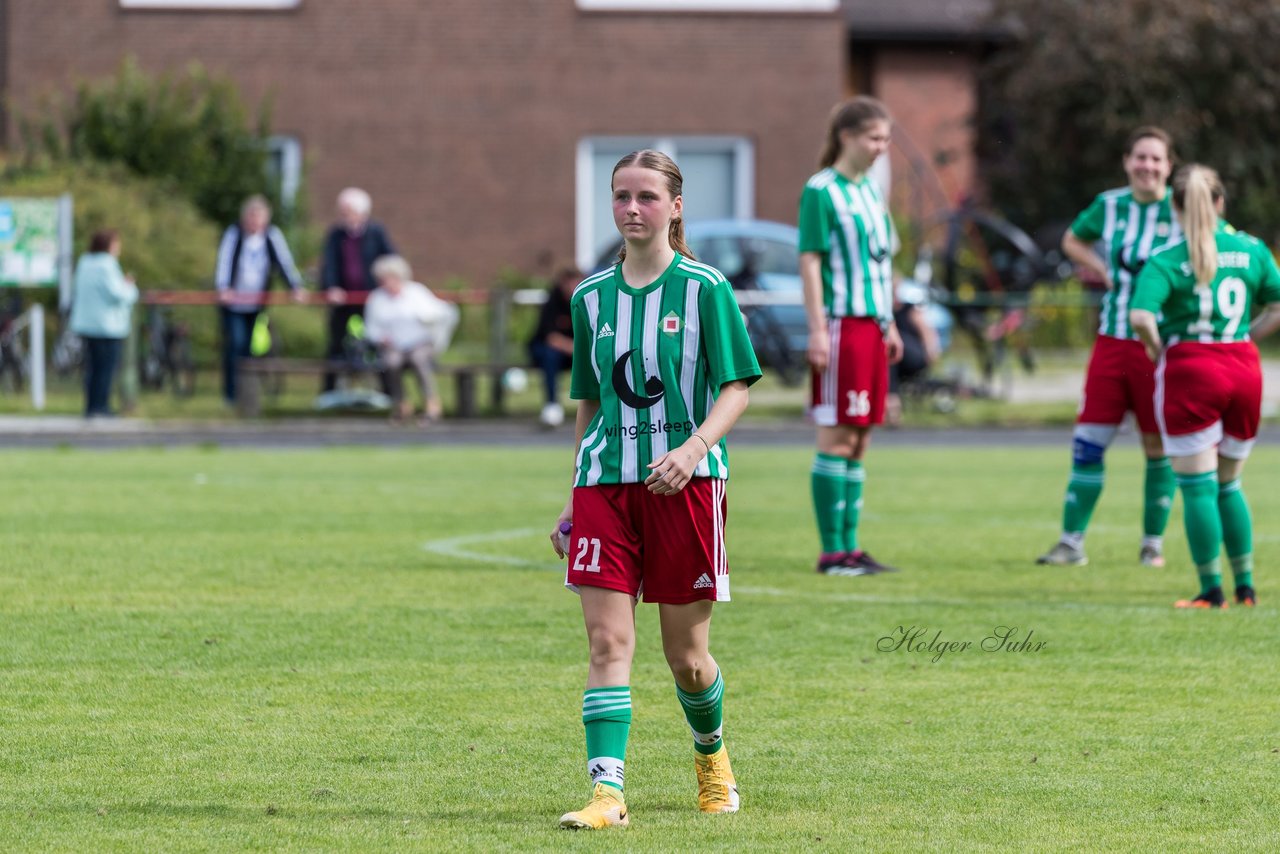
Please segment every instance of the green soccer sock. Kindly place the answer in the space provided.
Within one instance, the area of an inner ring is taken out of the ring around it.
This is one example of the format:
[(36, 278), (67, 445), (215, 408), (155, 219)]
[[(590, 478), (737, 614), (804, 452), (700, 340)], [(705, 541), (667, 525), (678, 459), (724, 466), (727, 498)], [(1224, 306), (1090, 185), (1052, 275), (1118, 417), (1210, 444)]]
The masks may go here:
[(1104, 465), (1100, 463), (1073, 463), (1072, 470), (1064, 500), (1062, 529), (1065, 534), (1076, 534), (1082, 540), (1103, 487), (1104, 477)]
[(1143, 534), (1145, 538), (1157, 540), (1163, 536), (1169, 519), (1177, 484), (1168, 457), (1162, 457), (1157, 459), (1149, 459), (1147, 463), (1144, 490)]
[(862, 504), (863, 487), (865, 480), (865, 470), (860, 460), (851, 460), (848, 464), (846, 476), (844, 535), (846, 549), (851, 552), (859, 550), (857, 532)]
[(818, 452), (814, 459), (811, 472), (811, 486), (813, 503), (823, 552), (828, 553), (842, 552), (847, 550), (844, 540), (845, 517), (847, 504), (846, 493), (846, 475), (849, 462), (843, 457)]
[(1223, 531), (1218, 509), (1216, 476), (1212, 471), (1198, 474), (1177, 474), (1177, 481), (1182, 493), (1184, 509), (1184, 521), (1189, 548), (1200, 578), (1202, 593), (1221, 585), (1219, 554)]
[(624, 760), (632, 714), (631, 698), (629, 686), (590, 688), (584, 692), (583, 713), (588, 760), (587, 767), (593, 783), (602, 783), (622, 790), (624, 785)]
[(693, 735), (695, 752), (711, 755), (721, 748), (722, 740), (723, 700), (724, 683), (719, 670), (713, 684), (701, 692), (691, 693), (685, 691), (677, 685), (676, 693)]
[(1226, 553), (1230, 561), (1236, 587), (1247, 586), (1252, 587), (1253, 552), (1252, 545), (1252, 525), (1250, 509), (1239, 478), (1218, 485), (1218, 507)]

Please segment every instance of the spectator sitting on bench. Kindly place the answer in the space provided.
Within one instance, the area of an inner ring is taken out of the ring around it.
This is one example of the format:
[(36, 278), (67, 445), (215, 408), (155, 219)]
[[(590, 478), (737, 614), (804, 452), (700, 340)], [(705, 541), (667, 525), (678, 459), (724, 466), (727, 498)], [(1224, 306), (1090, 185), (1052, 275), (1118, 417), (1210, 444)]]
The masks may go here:
[(573, 325), (570, 304), (574, 289), (583, 278), (575, 267), (566, 267), (557, 273), (540, 312), (536, 329), (528, 345), (529, 354), (533, 364), (544, 375), (545, 403), (540, 414), (540, 421), (547, 427), (558, 427), (564, 420), (564, 411), (558, 399), (557, 388), (558, 373), (570, 370), (573, 353)]
[(440, 420), (442, 413), (442, 406), (434, 373), (434, 359), (447, 349), (459, 316), (457, 307), (436, 297), (424, 285), (413, 281), (411, 268), (402, 257), (394, 255), (380, 257), (373, 265), (372, 272), (378, 286), (369, 296), (364, 313), (365, 337), (377, 347), (380, 359), (386, 369), (386, 385), (393, 404), (392, 421), (403, 421), (412, 415), (413, 407), (404, 394), (403, 371), (407, 367), (413, 370), (417, 378), (424, 404), (424, 422)]
[(929, 367), (941, 356), (939, 337), (935, 329), (931, 326), (924, 310), (924, 305), (928, 300), (928, 290), (914, 281), (900, 281), (896, 286), (894, 296), (894, 319), (903, 342), (903, 355), (901, 360), (889, 368), (889, 392), (886, 403), (886, 419), (890, 426), (900, 425), (902, 416), (902, 384), (924, 379)]

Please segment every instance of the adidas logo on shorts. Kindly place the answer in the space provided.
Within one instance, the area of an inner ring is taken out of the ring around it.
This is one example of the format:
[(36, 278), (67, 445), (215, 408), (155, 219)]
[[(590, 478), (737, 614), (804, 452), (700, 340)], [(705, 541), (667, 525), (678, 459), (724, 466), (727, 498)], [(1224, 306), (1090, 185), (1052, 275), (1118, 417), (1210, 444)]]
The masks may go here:
[(711, 578), (706, 573), (702, 573), (699, 577), (693, 584), (693, 588), (696, 589), (710, 588), (715, 586)]
[(609, 323), (606, 322), (600, 330), (597, 336), (597, 341), (606, 337), (613, 337), (615, 334)]

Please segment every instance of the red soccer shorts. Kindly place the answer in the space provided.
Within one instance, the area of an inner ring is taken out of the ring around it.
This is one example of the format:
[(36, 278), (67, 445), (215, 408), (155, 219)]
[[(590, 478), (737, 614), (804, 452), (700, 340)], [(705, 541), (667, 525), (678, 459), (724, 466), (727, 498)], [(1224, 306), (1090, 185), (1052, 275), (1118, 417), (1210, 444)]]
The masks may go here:
[(566, 586), (589, 586), (621, 591), (649, 602), (680, 604), (701, 600), (724, 601), (730, 600), (724, 529), (727, 510), (725, 480), (698, 476), (676, 495), (653, 495), (643, 483), (611, 484), (575, 488), (573, 492), (573, 526), (570, 534)]
[(1180, 342), (1168, 348), (1157, 371), (1157, 405), (1166, 452), (1174, 456), (1188, 456), (1218, 445), (1221, 455), (1237, 459), (1246, 459), (1256, 439), (1260, 420), (1263, 382), (1258, 351), (1252, 342), (1224, 343)]
[(829, 323), (830, 348), (828, 366), (824, 372), (812, 371), (811, 398), (811, 416), (817, 425), (828, 427), (843, 424), (864, 427), (882, 424), (888, 383), (888, 361), (886, 347), (879, 323), (875, 318), (861, 317), (832, 318)]
[(1134, 411), (1139, 430), (1143, 433), (1158, 433), (1159, 426), (1154, 407), (1155, 385), (1155, 367), (1149, 359), (1141, 342), (1100, 335), (1096, 340), (1087, 369), (1083, 395), (1077, 419), (1078, 424), (1120, 425), (1127, 411)]

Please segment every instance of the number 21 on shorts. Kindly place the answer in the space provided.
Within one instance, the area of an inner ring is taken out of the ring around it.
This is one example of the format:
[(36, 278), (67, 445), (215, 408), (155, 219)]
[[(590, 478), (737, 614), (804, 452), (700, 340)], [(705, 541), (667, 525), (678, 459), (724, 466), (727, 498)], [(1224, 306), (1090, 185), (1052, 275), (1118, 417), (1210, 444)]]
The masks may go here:
[(870, 414), (871, 410), (871, 406), (869, 398), (869, 391), (865, 390), (857, 391), (849, 390), (847, 394), (848, 403), (846, 411), (846, 416), (853, 417), (864, 417)]
[[(575, 559), (573, 569), (577, 571), (599, 573), (600, 569), (599, 561), (601, 546), (600, 540), (596, 538), (579, 537), (577, 543), (578, 550)], [(590, 562), (584, 565), (583, 561), (589, 550), (591, 554)]]

